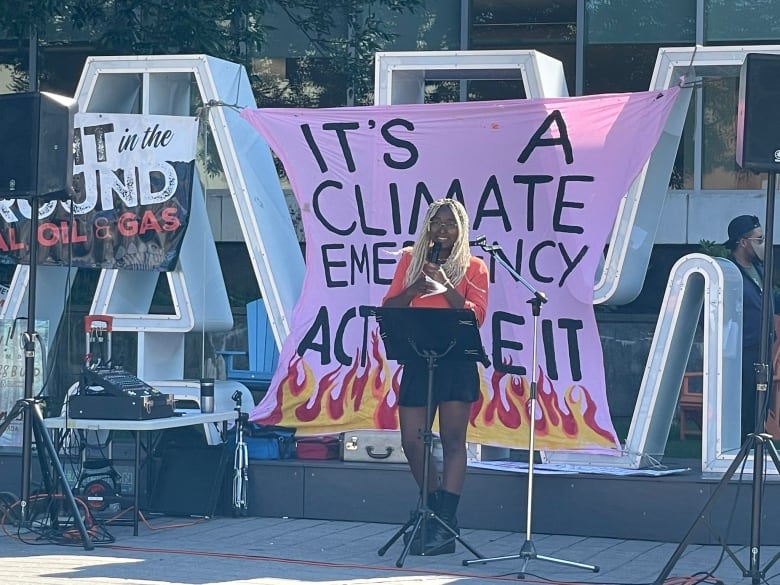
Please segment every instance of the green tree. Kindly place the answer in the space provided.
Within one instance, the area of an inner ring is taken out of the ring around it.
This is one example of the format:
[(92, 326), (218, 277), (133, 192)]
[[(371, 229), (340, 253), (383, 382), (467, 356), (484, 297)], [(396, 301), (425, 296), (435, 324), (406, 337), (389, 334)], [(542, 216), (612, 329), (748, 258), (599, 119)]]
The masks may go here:
[(310, 58), (327, 60), (334, 73), (340, 72), (345, 84), (347, 105), (372, 103), (374, 53), (384, 48), (396, 36), (389, 30), (387, 17), (407, 11), (412, 12), (423, 6), (425, 0), (332, 0), (325, 2), (318, 0), (298, 0), (294, 2), (279, 2), (278, 4), (291, 20), (307, 37), (311, 44)]
[[(12, 63), (22, 76), (27, 70), (26, 44), (32, 30), (37, 31), (40, 47), (72, 43), (75, 37), (89, 45), (95, 54), (107, 55), (118, 54), (180, 54), (203, 53), (242, 64), (251, 72), (253, 59), (261, 53), (266, 31), (263, 18), (271, 6), (282, 10), (311, 42), (311, 58), (329, 74), (335, 73), (345, 80), (350, 92), (344, 101), (367, 102), (371, 94), (373, 57), (393, 36), (381, 14), (411, 12), (423, 5), (424, 0), (86, 0), (3, 0), (0, 4), (0, 36), (17, 45), (17, 56)], [(302, 98), (281, 89), (276, 97), (280, 104), (294, 104)], [(303, 65), (298, 73), (311, 76), (311, 66)]]

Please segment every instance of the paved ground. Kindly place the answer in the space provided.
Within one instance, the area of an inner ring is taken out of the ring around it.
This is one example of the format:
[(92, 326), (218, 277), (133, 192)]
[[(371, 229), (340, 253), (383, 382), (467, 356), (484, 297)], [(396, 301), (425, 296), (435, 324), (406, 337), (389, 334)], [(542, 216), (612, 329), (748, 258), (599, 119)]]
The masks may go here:
[[(139, 537), (134, 537), (129, 526), (108, 526), (115, 542), (97, 546), (94, 551), (85, 551), (83, 547), (21, 542), (9, 525), (0, 536), (0, 585), (219, 585), (365, 584), (472, 585), (502, 581), (517, 582), (522, 560), (508, 559), (463, 567), (462, 560), (476, 558), (460, 545), (454, 554), (431, 557), (407, 557), (401, 568), (395, 567), (403, 546), (397, 541), (383, 557), (376, 553), (399, 528), (395, 525), (290, 519), (254, 518), (219, 518), (204, 520), (157, 518), (141, 526)], [(533, 544), (537, 554), (601, 567), (598, 573), (533, 558), (527, 563), (525, 583), (582, 583), (633, 584), (654, 583), (675, 550), (677, 544), (548, 535), (534, 535)], [(725, 585), (739, 585), (751, 583), (721, 547), (690, 545), (671, 573), (667, 585), (699, 582), (679, 578), (713, 572)], [(478, 530), (463, 530), (463, 538), (484, 557), (489, 558), (519, 554), (524, 534)], [(762, 547), (760, 568), (765, 569), (780, 547)], [(780, 583), (780, 564), (769, 567), (764, 583)], [(745, 566), (749, 566), (745, 550), (736, 555)]]

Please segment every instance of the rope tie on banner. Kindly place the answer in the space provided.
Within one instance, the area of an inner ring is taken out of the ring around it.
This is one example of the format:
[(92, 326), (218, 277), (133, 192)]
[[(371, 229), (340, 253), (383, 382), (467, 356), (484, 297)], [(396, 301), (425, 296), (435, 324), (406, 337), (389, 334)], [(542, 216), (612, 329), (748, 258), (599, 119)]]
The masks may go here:
[(201, 107), (196, 110), (196, 115), (199, 120), (199, 127), (202, 131), (208, 122), (210, 110), (217, 107), (223, 107), (228, 108), (239, 113), (245, 107), (238, 104), (239, 98), (240, 81), (243, 65), (237, 65), (236, 70), (236, 74), (234, 79), (235, 95), (232, 103), (228, 103), (221, 100), (212, 99), (207, 102)]
[(702, 79), (695, 76), (695, 71), (694, 64), (695, 58), (699, 45), (695, 45), (692, 55), (685, 73), (680, 76), (678, 85), (682, 89), (701, 87), (703, 83)]

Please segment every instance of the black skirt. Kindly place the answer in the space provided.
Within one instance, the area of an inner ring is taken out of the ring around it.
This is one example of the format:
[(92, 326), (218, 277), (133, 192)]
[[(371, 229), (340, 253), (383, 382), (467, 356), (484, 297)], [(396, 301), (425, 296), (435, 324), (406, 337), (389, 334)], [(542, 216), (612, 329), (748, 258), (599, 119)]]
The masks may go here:
[[(434, 369), (433, 384), (432, 405), (448, 401), (475, 402), (478, 398), (480, 387), (477, 363), (468, 361), (440, 361)], [(425, 407), (427, 402), (428, 378), (428, 371), (427, 362), (419, 360), (405, 362), (400, 387), (399, 405), (409, 407)]]

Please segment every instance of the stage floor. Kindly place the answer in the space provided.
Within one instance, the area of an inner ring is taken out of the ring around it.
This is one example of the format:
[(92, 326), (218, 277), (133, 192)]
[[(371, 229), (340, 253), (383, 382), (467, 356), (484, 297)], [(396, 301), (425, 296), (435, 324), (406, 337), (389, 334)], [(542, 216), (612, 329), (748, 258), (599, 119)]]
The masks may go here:
[[(179, 585), (229, 584), (234, 585), (309, 585), (313, 584), (390, 585), (483, 585), (487, 583), (647, 584), (655, 582), (675, 552), (675, 543), (547, 535), (534, 535), (534, 548), (541, 554), (563, 560), (597, 565), (599, 573), (535, 559), (528, 563), (525, 581), (517, 579), (524, 561), (516, 557), (524, 540), (518, 533), (464, 529), (461, 536), (483, 557), (503, 557), (502, 562), (462, 566), (462, 561), (476, 559), (465, 547), (457, 546), (455, 553), (437, 556), (407, 556), (401, 568), (395, 567), (403, 546), (396, 541), (383, 557), (376, 553), (397, 531), (396, 525), (300, 519), (260, 518), (216, 518), (201, 520), (162, 517), (143, 525), (139, 536), (133, 537), (131, 527), (107, 526), (116, 543), (87, 552), (75, 545), (57, 546), (36, 542), (34, 547), (0, 532), (1, 582), (46, 585), (54, 583), (99, 583), (103, 585), (125, 585), (132, 583)], [(713, 571), (722, 584), (745, 585), (752, 583), (730, 558), (722, 559), (723, 549), (719, 546), (691, 546), (671, 569), (670, 579), (694, 584), (704, 571)], [(760, 568), (767, 567), (779, 547), (763, 547)], [(741, 564), (748, 567), (748, 550), (736, 551)], [(777, 585), (778, 579), (773, 567), (768, 573), (766, 583)]]
[[(705, 477), (695, 467), (699, 461), (675, 461), (666, 463), (669, 468), (692, 468), (679, 474), (657, 477), (599, 475), (593, 474), (534, 474), (532, 508), (532, 533), (672, 542), (683, 539), (719, 484), (719, 478)], [(407, 467), (403, 464), (359, 463), (290, 460), (286, 461), (252, 461), (250, 468), (250, 514), (254, 516), (283, 517), (403, 524), (416, 504), (417, 491)], [(458, 513), (460, 525), (472, 529), (525, 532), (528, 503), (528, 473), (488, 470), (469, 467)], [(741, 481), (733, 480), (721, 489), (707, 517), (716, 533), (712, 533), (704, 522), (698, 523), (692, 543), (714, 544), (720, 535), (731, 542), (742, 543), (750, 533), (752, 498), (752, 478), (748, 476)], [(780, 545), (780, 479), (771, 476), (765, 480), (762, 502), (762, 543)]]
[[(720, 484), (718, 477), (703, 477), (696, 460), (666, 461), (669, 468), (690, 470), (662, 477), (618, 476), (584, 473), (555, 475), (536, 473), (533, 480), (532, 533), (671, 542), (682, 540)], [(417, 491), (406, 464), (290, 460), (278, 461), (254, 461), (250, 461), (249, 510), (250, 516), (403, 524), (416, 505)], [(469, 467), (458, 513), (460, 525), (467, 529), (525, 532), (528, 503), (528, 474)], [(752, 498), (752, 478), (747, 476), (740, 481), (733, 480), (723, 488), (706, 517), (714, 532), (709, 530), (706, 522), (698, 522), (692, 543), (714, 544), (720, 536), (733, 543), (743, 543), (750, 533)], [(765, 479), (761, 501), (762, 544), (780, 546), (780, 480), (773, 476)], [(21, 474), (21, 456), (13, 453), (0, 453), (0, 490), (18, 494)], [(232, 471), (228, 470), (218, 512), (228, 515), (230, 498), (229, 482)], [(178, 477), (182, 494), (190, 491), (199, 474), (194, 469), (192, 476)]]

